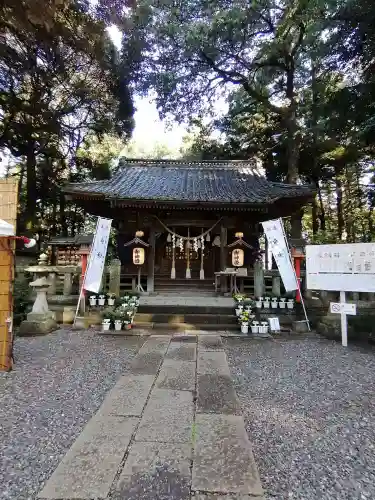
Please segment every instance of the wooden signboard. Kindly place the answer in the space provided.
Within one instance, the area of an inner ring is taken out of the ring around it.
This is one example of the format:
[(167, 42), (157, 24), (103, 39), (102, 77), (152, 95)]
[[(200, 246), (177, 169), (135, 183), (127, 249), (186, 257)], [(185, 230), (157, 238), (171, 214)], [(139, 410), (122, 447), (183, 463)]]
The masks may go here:
[[(0, 237), (0, 370), (6, 371), (12, 368), (11, 352), (12, 340), (12, 317), (13, 305), (12, 286), (14, 275), (14, 242), (5, 237)], [(18, 197), (18, 182), (14, 179), (0, 179), (0, 218), (11, 224), (16, 228)]]

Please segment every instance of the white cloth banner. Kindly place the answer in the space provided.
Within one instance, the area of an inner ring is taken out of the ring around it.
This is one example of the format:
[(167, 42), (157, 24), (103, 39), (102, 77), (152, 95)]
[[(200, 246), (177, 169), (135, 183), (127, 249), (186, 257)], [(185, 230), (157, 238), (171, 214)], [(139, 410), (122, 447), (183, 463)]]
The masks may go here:
[(98, 218), (97, 226), (92, 245), (85, 277), (85, 280), (83, 286), (84, 289), (95, 293), (99, 293), (100, 289), (105, 261), (110, 233), (112, 219)]
[(296, 277), (289, 253), (288, 246), (285, 237), (285, 233), (283, 227), (283, 223), (281, 219), (273, 220), (262, 222), (263, 228), (273, 255), (282, 279), (286, 291), (293, 291), (298, 289), (298, 286)]

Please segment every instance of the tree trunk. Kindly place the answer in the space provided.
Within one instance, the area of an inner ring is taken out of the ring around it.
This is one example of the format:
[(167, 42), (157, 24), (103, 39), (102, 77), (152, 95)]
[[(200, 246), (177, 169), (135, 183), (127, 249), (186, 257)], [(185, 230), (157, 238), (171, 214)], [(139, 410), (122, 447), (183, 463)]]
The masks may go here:
[(320, 187), (319, 182), (318, 180), (316, 184), (317, 188), (318, 196), (320, 209), (319, 211), (320, 227), (322, 231), (326, 231), (326, 221), (324, 204), (322, 196), (322, 193)]
[(318, 207), (317, 198), (315, 195), (312, 202), (312, 232), (314, 236), (318, 234), (319, 228), (318, 211)]
[(57, 200), (55, 195), (53, 198), (52, 212), (51, 231), (51, 236), (56, 236), (57, 216)]
[(36, 221), (36, 213), (37, 191), (36, 165), (35, 142), (31, 140), (28, 144), (28, 149), (26, 157), (26, 212), (25, 217), (27, 229), (32, 230), (34, 229)]
[(66, 205), (65, 201), (65, 197), (63, 193), (60, 193), (60, 215), (61, 235), (64, 236), (68, 236), (68, 229), (65, 216), (65, 209)]
[(345, 226), (344, 216), (343, 215), (343, 195), (342, 182), (340, 178), (340, 173), (338, 169), (335, 169), (335, 180), (336, 198), (337, 220), (338, 223), (337, 228), (337, 234), (339, 239), (341, 240)]
[[(287, 133), (287, 157), (288, 171), (286, 181), (291, 184), (296, 184), (298, 180), (299, 143), (296, 104), (294, 92), (294, 67), (292, 63), (291, 66), (287, 74), (286, 97), (291, 101), (285, 117)], [(291, 237), (294, 239), (300, 239), (302, 236), (302, 225), (303, 209), (300, 209), (291, 216)]]

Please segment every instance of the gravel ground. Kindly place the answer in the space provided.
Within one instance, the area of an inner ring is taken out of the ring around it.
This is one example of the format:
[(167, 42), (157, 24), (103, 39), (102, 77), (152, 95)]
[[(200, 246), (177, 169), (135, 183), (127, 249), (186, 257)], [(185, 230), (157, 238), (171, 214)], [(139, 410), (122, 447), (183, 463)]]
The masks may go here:
[(44, 483), (49, 477), (90, 418), (100, 406), (107, 392), (117, 381), (144, 340), (130, 337), (110, 337), (98, 336), (88, 332), (74, 332), (67, 330), (61, 330), (45, 337), (23, 338), (16, 339), (15, 350), (16, 365), (13, 372), (0, 375), (0, 500), (29, 500), (35, 498)]
[(267, 499), (330, 500), (340, 500), (375, 499), (375, 350), (352, 346), (344, 349), (340, 344), (316, 337), (302, 340), (254, 341), (227, 339), (226, 349), (237, 392), (242, 404), (248, 433), (253, 447)]

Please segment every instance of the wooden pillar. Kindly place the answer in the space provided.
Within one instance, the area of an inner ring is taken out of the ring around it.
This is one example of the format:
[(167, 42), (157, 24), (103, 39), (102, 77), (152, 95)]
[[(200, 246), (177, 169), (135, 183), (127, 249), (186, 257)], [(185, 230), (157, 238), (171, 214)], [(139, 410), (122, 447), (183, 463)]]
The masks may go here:
[[(224, 225), (223, 222), (220, 227), (220, 270), (223, 271), (226, 269), (227, 265), (226, 253), (227, 235), (227, 229)], [(227, 290), (227, 280), (225, 276), (221, 276), (221, 292), (226, 294)]]
[(148, 250), (147, 271), (148, 269), (147, 278), (147, 293), (154, 293), (154, 283), (155, 261), (155, 245), (156, 241), (155, 228), (152, 226), (150, 229), (150, 233), (149, 242), (150, 246)]

